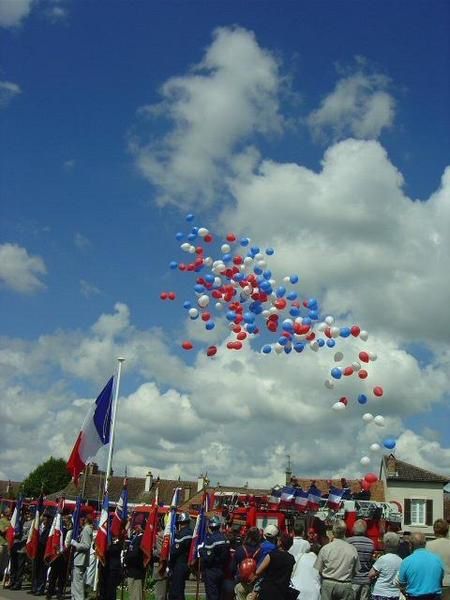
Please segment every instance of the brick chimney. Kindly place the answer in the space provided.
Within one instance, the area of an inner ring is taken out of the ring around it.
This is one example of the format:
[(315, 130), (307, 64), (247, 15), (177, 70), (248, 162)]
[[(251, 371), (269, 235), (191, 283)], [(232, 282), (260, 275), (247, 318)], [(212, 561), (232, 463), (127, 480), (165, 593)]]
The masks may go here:
[(145, 492), (150, 492), (153, 482), (153, 475), (151, 471), (148, 471), (148, 472), (145, 478), (144, 491)]
[(397, 476), (397, 471), (395, 455), (391, 454), (387, 457), (386, 462), (386, 475), (388, 478)]

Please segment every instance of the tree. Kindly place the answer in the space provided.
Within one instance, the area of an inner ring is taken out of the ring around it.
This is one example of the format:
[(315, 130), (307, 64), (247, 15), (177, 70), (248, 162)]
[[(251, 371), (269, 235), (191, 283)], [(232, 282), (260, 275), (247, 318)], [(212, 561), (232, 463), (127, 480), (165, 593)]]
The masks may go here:
[(41, 492), (41, 488), (45, 494), (49, 494), (62, 489), (69, 483), (71, 477), (67, 469), (66, 461), (63, 459), (56, 459), (52, 457), (41, 464), (29, 474), (22, 484), (22, 493), (27, 497), (37, 497)]

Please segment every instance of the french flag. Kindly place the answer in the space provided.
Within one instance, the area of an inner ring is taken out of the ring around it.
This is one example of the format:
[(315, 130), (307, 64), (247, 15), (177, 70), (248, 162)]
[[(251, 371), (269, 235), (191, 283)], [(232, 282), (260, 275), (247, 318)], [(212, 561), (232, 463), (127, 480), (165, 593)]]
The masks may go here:
[(162, 546), (160, 554), (160, 562), (168, 561), (170, 557), (170, 550), (172, 542), (176, 529), (176, 511), (179, 501), (181, 490), (181, 488), (175, 488), (171, 504), (170, 509), (164, 531)]
[(281, 493), (281, 504), (290, 506), (293, 504), (295, 495), (295, 488), (291, 486), (286, 486), (282, 488)]
[(321, 502), (321, 493), (314, 483), (312, 483), (308, 491), (308, 509), (311, 510), (317, 510), (320, 508)]
[(99, 526), (95, 542), (95, 547), (97, 556), (100, 562), (105, 566), (106, 557), (106, 553), (108, 548), (109, 538), (109, 499), (108, 494), (109, 493), (105, 492), (102, 507), (101, 513), (99, 521)]
[(51, 563), (55, 559), (64, 552), (63, 525), (63, 513), (65, 500), (63, 497), (59, 500), (57, 511), (53, 519), (52, 523), (46, 544), (44, 556), (47, 563)]
[(26, 553), (29, 559), (32, 560), (36, 558), (38, 552), (39, 540), (39, 534), (40, 518), (43, 513), (43, 495), (41, 494), (37, 502), (35, 514), (32, 524), (29, 531), (27, 540), (26, 545)]
[(296, 489), (294, 502), (297, 509), (302, 512), (307, 510), (308, 508), (308, 492), (305, 491), (300, 488), (301, 489)]
[(77, 541), (80, 533), (80, 526), (81, 508), (82, 500), (81, 496), (77, 496), (76, 503), (72, 518), (73, 522), (72, 537), (73, 540)]
[(209, 495), (205, 493), (200, 511), (197, 517), (192, 540), (188, 557), (188, 564), (193, 564), (199, 557), (199, 551), (204, 545), (207, 533), (207, 527), (208, 521), (207, 514), (209, 510)]
[(331, 486), (329, 492), (328, 500), (326, 505), (333, 510), (337, 510), (340, 508), (345, 490)]
[(23, 530), (22, 510), (23, 506), (23, 498), (20, 496), (17, 501), (10, 523), (9, 527), (6, 533), (9, 549), (11, 550), (15, 540), (16, 536), (20, 536)]
[(158, 510), (159, 490), (157, 486), (155, 496), (151, 510), (148, 516), (141, 542), (141, 549), (144, 555), (144, 568), (152, 561), (155, 543), (155, 542), (158, 531)]
[(67, 467), (71, 474), (74, 482), (76, 484), (87, 463), (93, 459), (101, 447), (109, 443), (110, 439), (112, 408), (113, 386), (114, 377), (111, 377), (93, 405), (91, 407), (86, 417), (67, 464)]
[(123, 484), (123, 488), (113, 516), (111, 527), (111, 535), (115, 537), (119, 537), (123, 529), (126, 524), (128, 516), (128, 499), (127, 478), (125, 478)]
[(280, 489), (273, 488), (271, 491), (271, 495), (270, 495), (268, 500), (269, 504), (275, 508), (277, 508), (281, 501), (281, 496), (282, 490)]

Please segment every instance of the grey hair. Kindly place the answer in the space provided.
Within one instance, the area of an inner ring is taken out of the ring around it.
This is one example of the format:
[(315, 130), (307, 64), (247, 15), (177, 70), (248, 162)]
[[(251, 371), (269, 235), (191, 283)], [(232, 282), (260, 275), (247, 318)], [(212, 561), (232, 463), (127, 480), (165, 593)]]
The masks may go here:
[(411, 535), (411, 542), (412, 546), (416, 549), (425, 547), (426, 543), (426, 536), (422, 533), (421, 533), (416, 532)]
[(400, 542), (400, 538), (398, 534), (394, 532), (387, 532), (383, 537), (383, 541), (385, 552), (389, 552), (396, 553), (398, 549)]
[(332, 529), (333, 534), (335, 538), (342, 539), (345, 537), (347, 526), (346, 528), (346, 523), (342, 520), (339, 519), (334, 522)]
[(353, 526), (353, 531), (354, 535), (363, 535), (366, 533), (367, 529), (367, 525), (365, 521), (361, 519), (357, 519), (359, 520), (356, 520)]

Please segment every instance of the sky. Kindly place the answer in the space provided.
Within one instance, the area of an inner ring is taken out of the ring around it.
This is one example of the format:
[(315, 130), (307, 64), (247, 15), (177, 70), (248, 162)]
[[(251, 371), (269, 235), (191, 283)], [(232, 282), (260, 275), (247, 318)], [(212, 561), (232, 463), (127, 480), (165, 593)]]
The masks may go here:
[[(117, 355), (125, 356), (119, 402), (114, 471), (191, 479), (207, 471), (212, 483), (267, 486), (282, 482), (288, 454), (297, 475), (361, 477), (369, 468), (377, 473), (381, 454), (367, 449), (387, 437), (395, 437), (397, 458), (450, 476), (450, 327), (448, 266), (450, 221), (450, 7), (445, 0), (384, 2), (323, 1), (180, 2), (37, 0), (0, 0), (0, 379), (2, 391), (0, 479), (19, 480), (48, 456), (68, 457), (88, 407), (115, 369)], [(196, 302), (195, 277), (169, 268), (169, 262), (186, 260), (175, 233), (191, 231), (185, 215), (195, 214), (194, 226), (207, 227), (218, 241), (231, 232), (275, 253), (267, 259), (275, 280), (298, 272), (300, 296), (319, 300), (322, 316), (333, 315), (339, 327), (354, 323), (370, 333), (367, 341), (352, 337), (338, 343), (347, 361), (363, 349), (377, 355), (366, 381), (348, 378), (329, 389), (323, 385), (335, 363), (333, 350), (262, 355), (263, 334), (239, 351), (226, 349), (233, 335), (218, 309), (214, 331), (188, 318), (183, 301)], [(355, 398), (378, 384), (385, 393), (362, 407)], [(366, 411), (385, 416), (385, 428), (361, 421)], [(346, 409), (335, 413), (330, 407), (344, 394), (350, 399)], [(175, 291), (175, 301), (160, 301), (161, 291)], [(211, 343), (219, 348), (213, 359), (204, 352)], [(180, 343), (188, 338), (195, 347), (186, 353)], [(368, 466), (360, 464), (362, 454), (372, 459)]]

